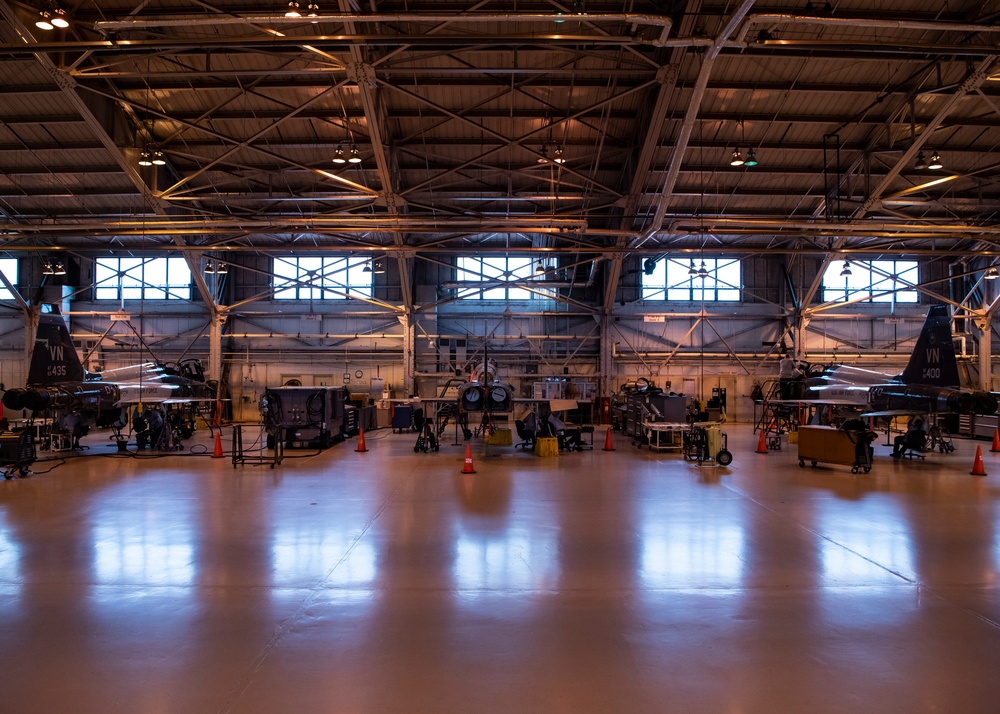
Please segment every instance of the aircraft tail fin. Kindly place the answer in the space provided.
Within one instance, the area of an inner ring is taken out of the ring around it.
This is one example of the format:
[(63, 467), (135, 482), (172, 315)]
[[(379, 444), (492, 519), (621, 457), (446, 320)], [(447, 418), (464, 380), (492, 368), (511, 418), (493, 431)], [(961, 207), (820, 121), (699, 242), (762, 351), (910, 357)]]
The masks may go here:
[(77, 382), (84, 381), (86, 374), (67, 327), (62, 316), (50, 313), (40, 315), (27, 381), (29, 385), (41, 385), (66, 382)]
[(907, 367), (899, 377), (903, 383), (951, 387), (960, 387), (960, 381), (951, 328), (951, 318), (946, 305), (935, 305), (930, 308)]

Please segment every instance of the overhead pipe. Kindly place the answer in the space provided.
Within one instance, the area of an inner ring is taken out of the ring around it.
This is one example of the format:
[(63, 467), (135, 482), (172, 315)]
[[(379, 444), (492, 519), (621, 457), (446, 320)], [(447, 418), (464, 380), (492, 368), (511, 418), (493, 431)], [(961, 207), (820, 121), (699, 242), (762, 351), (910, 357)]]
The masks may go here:
[(879, 29), (916, 30), (924, 31), (970, 33), (1000, 32), (1000, 26), (971, 23), (956, 23), (940, 21), (900, 20), (888, 20), (867, 18), (833, 17), (770, 13), (761, 13), (748, 16), (736, 36), (735, 42), (741, 46), (746, 46), (754, 43), (745, 39), (753, 25), (767, 24), (772, 26), (777, 25), (797, 24), (840, 27), (859, 27)]

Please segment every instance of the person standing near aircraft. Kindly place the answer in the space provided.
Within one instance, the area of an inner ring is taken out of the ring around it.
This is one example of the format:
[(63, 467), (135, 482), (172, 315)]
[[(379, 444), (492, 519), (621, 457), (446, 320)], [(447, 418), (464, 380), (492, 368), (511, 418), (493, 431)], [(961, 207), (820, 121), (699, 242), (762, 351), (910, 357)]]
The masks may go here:
[(802, 372), (799, 368), (793, 356), (785, 352), (779, 364), (779, 382), (781, 399), (786, 400), (795, 399), (799, 395), (793, 394), (795, 381), (802, 376)]

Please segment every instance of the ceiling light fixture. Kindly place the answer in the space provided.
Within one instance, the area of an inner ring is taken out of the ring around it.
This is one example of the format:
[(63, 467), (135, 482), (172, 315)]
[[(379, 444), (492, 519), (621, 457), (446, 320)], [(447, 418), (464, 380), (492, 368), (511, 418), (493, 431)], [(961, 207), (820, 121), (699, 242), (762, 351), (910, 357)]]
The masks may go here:
[(995, 267), (989, 267), (985, 272), (983, 277), (987, 280), (995, 280), (1000, 277), (1000, 271)]
[(703, 259), (699, 268), (697, 272), (699, 277), (703, 279), (707, 277), (709, 273), (706, 264)]
[(535, 161), (540, 164), (544, 164), (549, 162), (547, 145), (543, 144), (539, 151), (540, 156)]
[(688, 275), (693, 276), (698, 275), (698, 271), (696, 267), (695, 268), (695, 263), (693, 259), (690, 262), (690, 266), (689, 268)]
[(852, 271), (851, 270), (849, 261), (845, 260), (843, 266), (843, 268), (840, 274), (841, 277), (848, 277), (852, 275)]
[(45, 261), (43, 264), (42, 275), (53, 275), (54, 271), (52, 263), (49, 261)]
[(563, 148), (560, 146), (555, 149), (554, 156), (554, 162), (558, 164), (563, 164), (566, 160), (563, 155)]
[(925, 155), (922, 150), (918, 152), (915, 162), (914, 167), (915, 170), (924, 170), (928, 168)]
[(166, 163), (164, 156), (162, 152), (157, 150), (152, 153), (151, 161), (152, 165), (161, 166), (165, 165)]
[(216, 269), (214, 261), (209, 260), (206, 263), (204, 270), (204, 274), (216, 274)]
[(346, 160), (342, 146), (338, 145), (332, 160), (334, 164), (342, 164), (346, 163)]
[(153, 164), (152, 158), (148, 150), (143, 149), (140, 154), (138, 165), (145, 167), (152, 166)]
[(50, 31), (54, 29), (54, 26), (51, 21), (51, 14), (46, 10), (39, 10), (39, 19), (35, 21), (35, 26), (41, 30)]
[(748, 151), (747, 156), (744, 162), (744, 166), (749, 167), (753, 167), (759, 164), (755, 154), (754, 148), (749, 148)]
[(360, 156), (360, 153), (356, 145), (357, 144), (352, 144), (348, 161), (349, 163), (356, 164), (361, 163), (362, 160)]
[(58, 276), (66, 276), (66, 270), (63, 263), (60, 261), (56, 261), (53, 265), (53, 275)]
[(384, 264), (381, 260), (374, 260), (372, 263), (372, 272), (375, 274), (384, 274), (386, 271)]
[(296, 18), (301, 17), (299, 10), (299, 3), (295, 0), (291, 0), (288, 4), (288, 8), (285, 13), (285, 17), (292, 18)]
[(50, 23), (57, 28), (64, 29), (69, 27), (69, 23), (65, 11), (58, 7), (55, 7), (52, 13)]
[(313, 18), (318, 17), (318, 5), (314, 2), (309, 2), (307, 8), (308, 14), (307, 12), (308, 17)]
[(534, 273), (536, 276), (540, 275), (544, 275), (546, 271), (544, 264), (540, 260), (534, 269)]
[(735, 148), (732, 153), (731, 157), (730, 166), (742, 166), (745, 162), (740, 149), (739, 148)]
[(940, 156), (937, 151), (933, 151), (929, 161), (926, 168), (930, 169), (935, 170), (943, 168), (943, 164)]
[(228, 274), (228, 267), (224, 262), (220, 261), (216, 261), (215, 270), (216, 274)]

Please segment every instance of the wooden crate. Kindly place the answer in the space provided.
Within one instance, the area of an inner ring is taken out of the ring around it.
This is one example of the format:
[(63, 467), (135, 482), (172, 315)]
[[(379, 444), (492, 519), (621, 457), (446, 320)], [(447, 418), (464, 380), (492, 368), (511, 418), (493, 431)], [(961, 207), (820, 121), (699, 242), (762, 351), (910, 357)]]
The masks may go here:
[(845, 432), (830, 426), (818, 426), (802, 425), (798, 431), (798, 455), (800, 466), (810, 461), (814, 466), (817, 462), (854, 466), (856, 462), (856, 446), (851, 440), (850, 436)]

